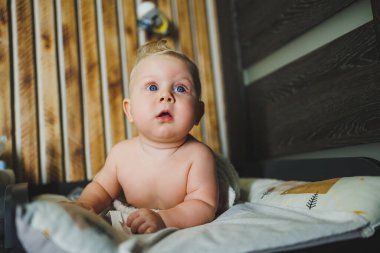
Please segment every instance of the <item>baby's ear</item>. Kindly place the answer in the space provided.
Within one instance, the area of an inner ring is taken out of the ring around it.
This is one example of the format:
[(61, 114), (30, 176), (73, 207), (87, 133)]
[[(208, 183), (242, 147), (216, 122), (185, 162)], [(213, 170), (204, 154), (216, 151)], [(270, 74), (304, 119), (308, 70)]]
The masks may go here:
[(130, 99), (124, 99), (123, 102), (123, 108), (124, 112), (127, 117), (128, 120), (131, 124), (134, 121), (133, 118), (131, 111), (131, 104)]
[(195, 125), (198, 125), (201, 119), (204, 114), (204, 106), (205, 106), (203, 101), (199, 101), (197, 105), (197, 114), (195, 120)]

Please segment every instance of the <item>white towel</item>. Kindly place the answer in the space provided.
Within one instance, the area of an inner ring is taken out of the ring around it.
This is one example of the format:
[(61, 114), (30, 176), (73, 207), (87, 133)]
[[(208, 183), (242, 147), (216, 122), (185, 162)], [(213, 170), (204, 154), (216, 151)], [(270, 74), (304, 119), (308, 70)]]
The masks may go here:
[[(116, 210), (110, 210), (106, 215), (110, 220), (113, 227), (117, 229), (125, 232), (129, 234), (132, 234), (130, 227), (127, 226), (126, 223), (129, 215), (135, 211), (139, 209), (138, 208), (125, 204), (120, 201), (116, 199), (116, 200), (113, 201), (113, 208)], [(152, 209), (153, 211), (158, 212), (158, 210), (156, 209)]]

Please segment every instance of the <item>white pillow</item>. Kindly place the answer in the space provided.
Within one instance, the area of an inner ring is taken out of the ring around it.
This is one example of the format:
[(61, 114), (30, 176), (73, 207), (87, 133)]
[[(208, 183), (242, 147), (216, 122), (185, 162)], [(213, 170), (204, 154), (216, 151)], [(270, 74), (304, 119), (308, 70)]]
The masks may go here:
[(242, 178), (240, 182), (242, 194), (246, 196), (246, 201), (265, 204), (273, 206), (278, 206), (286, 208), (299, 208), (309, 210), (349, 211), (362, 216), (368, 220), (373, 229), (380, 224), (380, 177), (374, 176), (357, 176), (338, 178), (314, 182), (290, 181), (285, 181), (273, 179), (253, 178)]

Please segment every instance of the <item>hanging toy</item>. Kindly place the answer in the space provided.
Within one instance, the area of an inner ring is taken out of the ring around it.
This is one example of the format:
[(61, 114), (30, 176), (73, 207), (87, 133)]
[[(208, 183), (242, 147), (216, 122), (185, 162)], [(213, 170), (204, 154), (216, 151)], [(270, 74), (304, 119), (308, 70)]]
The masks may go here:
[(170, 23), (167, 17), (158, 9), (156, 5), (152, 2), (146, 1), (148, 2), (143, 2), (138, 6), (137, 11), (138, 22), (139, 26), (148, 31), (149, 33), (161, 36), (165, 36), (169, 34), (170, 24)]

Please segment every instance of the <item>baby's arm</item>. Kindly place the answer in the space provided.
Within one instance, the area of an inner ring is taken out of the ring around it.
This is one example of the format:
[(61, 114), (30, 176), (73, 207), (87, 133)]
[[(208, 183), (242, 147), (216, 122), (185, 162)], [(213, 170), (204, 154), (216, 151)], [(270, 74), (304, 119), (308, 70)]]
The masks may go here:
[(188, 176), (187, 187), (187, 195), (182, 203), (170, 209), (160, 211), (159, 213), (167, 227), (185, 228), (203, 224), (210, 222), (214, 219), (218, 204), (218, 187), (215, 160), (212, 151), (207, 148), (208, 153), (204, 150), (197, 154), (197, 160), (194, 161)]
[(76, 204), (90, 210), (94, 211), (95, 213), (99, 213), (105, 209), (120, 192), (121, 188), (118, 182), (116, 169), (116, 165), (115, 161), (117, 157), (112, 150), (106, 161), (104, 166), (98, 173), (93, 180), (84, 189), (79, 198), (76, 202)]
[(110, 195), (107, 192), (98, 182), (94, 181), (92, 181), (86, 186), (81, 194), (79, 199), (76, 202), (76, 204), (84, 208), (94, 212), (99, 213), (103, 210), (111, 203), (112, 199)]

